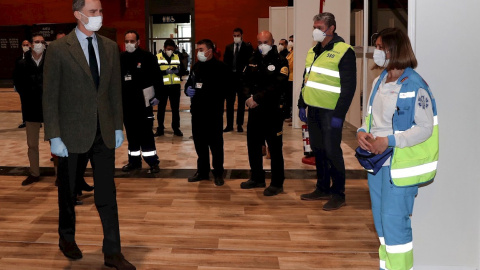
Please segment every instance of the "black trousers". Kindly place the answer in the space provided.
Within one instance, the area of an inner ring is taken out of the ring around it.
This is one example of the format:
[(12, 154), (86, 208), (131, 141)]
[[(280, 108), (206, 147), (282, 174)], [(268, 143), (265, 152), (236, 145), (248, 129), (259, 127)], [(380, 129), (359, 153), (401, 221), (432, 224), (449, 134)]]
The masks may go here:
[(285, 120), (292, 117), (292, 115), (293, 89), (293, 81), (288, 81), (288, 86), (285, 93), (284, 102), (283, 112)]
[(266, 141), (270, 151), (271, 157), (271, 170), (272, 174), (271, 185), (275, 187), (283, 187), (285, 177), (284, 174), (283, 143), (282, 135), (283, 125), (283, 117), (280, 110), (272, 111), (263, 110), (259, 108), (249, 109), (247, 128), (247, 144), (249, 161), (251, 169), (251, 179), (257, 182), (265, 182), (265, 172), (263, 168), (263, 162), (262, 147)]
[(94, 194), (94, 201), (101, 220), (104, 234), (103, 245), (102, 251), (106, 254), (112, 254), (121, 252), (118, 213), (116, 198), (116, 189), (114, 180), (115, 158), (115, 149), (109, 149), (104, 143), (100, 132), (98, 131), (91, 149), (86, 153), (68, 153), (68, 157), (59, 157), (58, 172), (59, 183), (58, 192), (59, 216), (59, 226), (58, 230), (60, 238), (66, 241), (71, 242), (75, 241), (75, 228), (76, 218), (74, 204), (76, 200), (76, 196), (74, 192), (78, 170), (82, 170), (82, 162), (87, 154), (92, 164), (95, 189)]
[(159, 159), (156, 153), (156, 149), (154, 135), (152, 130), (154, 121), (153, 116), (150, 118), (144, 116), (125, 118), (124, 123), (125, 128), (128, 142), (128, 148), (129, 152), (128, 157), (128, 162), (137, 165), (141, 165), (141, 160), (142, 156), (147, 164), (150, 166), (159, 165)]
[(233, 127), (234, 123), (234, 106), (236, 97), (238, 94), (237, 116), (236, 120), (237, 126), (242, 126), (244, 123), (245, 107), (246, 97), (241, 86), (240, 75), (235, 73), (232, 77), (233, 79), (231, 85), (226, 87), (231, 87), (231, 89), (227, 89), (228, 92), (226, 96), (226, 113), (227, 127)]
[[(316, 159), (317, 181), (316, 188), (320, 191), (338, 195), (344, 197), (345, 185), (345, 167), (342, 148), (341, 150), (342, 128), (331, 128), (331, 121), (333, 114), (333, 110), (310, 107), (308, 109), (308, 126), (310, 137), (310, 143)], [(331, 185), (330, 178), (333, 180)]]
[(213, 175), (218, 176), (223, 175), (224, 169), (223, 165), (224, 161), (224, 152), (223, 129), (223, 119), (222, 110), (217, 113), (207, 114), (202, 114), (192, 113), (192, 132), (195, 149), (198, 157), (197, 160), (197, 173), (203, 176), (208, 176), (210, 169), (210, 160), (209, 149), (212, 155)]
[(170, 101), (170, 105), (172, 113), (172, 121), (171, 126), (174, 131), (180, 127), (180, 117), (179, 113), (180, 95), (181, 94), (180, 85), (167, 85), (157, 93), (158, 98), (159, 96), (159, 101), (157, 114), (158, 130), (164, 130), (165, 128), (164, 126), (165, 112), (168, 98)]

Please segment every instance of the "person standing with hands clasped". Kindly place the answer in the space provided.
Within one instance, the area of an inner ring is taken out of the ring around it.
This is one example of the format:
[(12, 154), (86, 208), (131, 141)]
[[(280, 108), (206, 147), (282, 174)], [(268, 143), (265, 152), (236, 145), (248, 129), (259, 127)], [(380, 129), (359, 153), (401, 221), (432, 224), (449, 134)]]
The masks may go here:
[(373, 89), (370, 96), (365, 121), (357, 133), (358, 144), (363, 149), (375, 154), (382, 154), (389, 148), (393, 148), (393, 154), (376, 174), (369, 173), (368, 178), (374, 223), (381, 244), (379, 249), (380, 269), (404, 270), (413, 269), (413, 255), (412, 232), (410, 217), (418, 190), (418, 185), (433, 180), (436, 173), (439, 147), (438, 142), (438, 127), (436, 103), (428, 84), (413, 69), (418, 65), (407, 35), (397, 28), (388, 28), (379, 32), (375, 45), (376, 49), (373, 56), (376, 67), (384, 69), (380, 76), (373, 81)]
[[(311, 146), (315, 156), (317, 176), (316, 188), (313, 192), (301, 195), (301, 200), (329, 200), (322, 208), (327, 211), (338, 209), (345, 205), (345, 167), (341, 145), (343, 123), (356, 89), (356, 60), (355, 53), (352, 47), (345, 43), (343, 39), (335, 33), (336, 27), (336, 22), (333, 14), (326, 12), (314, 16), (313, 38), (318, 44), (308, 51), (305, 65), (304, 82), (298, 103), (300, 120), (308, 123)], [(308, 120), (306, 111), (308, 106)]]
[(281, 104), (281, 96), (286, 90), (289, 72), (288, 67), (288, 61), (278, 53), (271, 33), (266, 30), (257, 34), (258, 48), (254, 53), (244, 74), (245, 92), (248, 97), (246, 104), (249, 108), (247, 128), (247, 144), (249, 161), (251, 169), (251, 178), (247, 181), (241, 183), (241, 189), (261, 188), (266, 186), (265, 179), (265, 172), (263, 168), (263, 162), (262, 147), (266, 141), (270, 150), (272, 179), (270, 185), (263, 192), (264, 196), (274, 196), (283, 192), (284, 174), (283, 143), (283, 118)]
[(204, 39), (197, 42), (197, 47), (198, 51), (197, 56), (199, 62), (195, 63), (185, 86), (185, 94), (191, 98), (192, 130), (192, 134), (196, 152), (198, 157), (197, 162), (197, 171), (194, 176), (188, 178), (188, 182), (195, 182), (209, 179), (210, 165), (209, 149), (212, 154), (214, 181), (215, 186), (220, 186), (224, 185), (224, 169), (223, 165), (224, 161), (223, 122), (224, 88), (229, 79), (229, 72), (227, 66), (222, 62), (213, 57), (213, 42), (208, 39)]
[(43, 106), (45, 125), (45, 139), (51, 140), (51, 152), (59, 157), (58, 168), (59, 185), (58, 189), (59, 211), (59, 248), (67, 258), (77, 260), (83, 257), (82, 253), (75, 241), (76, 216), (74, 207), (75, 197), (74, 192), (77, 172), (80, 168), (78, 162), (85, 155), (89, 156), (92, 166), (95, 189), (94, 194), (94, 201), (102, 223), (104, 237), (103, 241), (104, 265), (118, 269), (126, 270), (137, 269), (125, 259), (121, 252), (118, 211), (114, 178), (115, 164), (115, 148), (120, 147), (124, 139), (122, 130), (123, 126), (121, 81), (119, 49), (116, 42), (95, 33), (102, 27), (103, 11), (100, 0), (73, 0), (72, 6), (73, 14), (77, 20), (77, 27), (65, 37), (51, 43), (45, 60)]

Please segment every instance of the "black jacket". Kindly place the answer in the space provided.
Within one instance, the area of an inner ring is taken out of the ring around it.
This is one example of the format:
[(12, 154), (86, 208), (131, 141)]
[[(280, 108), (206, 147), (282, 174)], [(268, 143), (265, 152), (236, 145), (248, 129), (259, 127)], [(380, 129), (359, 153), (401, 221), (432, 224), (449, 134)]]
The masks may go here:
[(150, 116), (153, 114), (151, 106), (146, 107), (143, 93), (143, 89), (153, 85), (157, 93), (163, 85), (162, 76), (161, 76), (157, 58), (152, 54), (139, 48), (137, 48), (133, 53), (125, 52), (121, 54), (120, 58), (121, 68), (122, 90), (123, 105), (124, 119), (140, 116)]
[(214, 58), (213, 58), (205, 62), (198, 62), (194, 64), (191, 70), (191, 73), (185, 85), (185, 94), (187, 88), (190, 86), (194, 87), (196, 91), (194, 96), (191, 100), (191, 114), (205, 114), (209, 115), (213, 114), (222, 116), (224, 110), (225, 86), (230, 79), (231, 73), (225, 64)]
[[(337, 102), (336, 106), (334, 110), (333, 116), (344, 120), (347, 113), (355, 93), (356, 85), (356, 58), (355, 53), (353, 49), (349, 49), (344, 55), (340, 61), (339, 67), (341, 90), (340, 96)], [(332, 50), (335, 43), (340, 42), (344, 42), (344, 39), (336, 34), (335, 33), (333, 39), (323, 48), (320, 42), (313, 49), (315, 53), (315, 59), (319, 56), (326, 51)], [(298, 102), (298, 107), (306, 108), (307, 106), (303, 99), (301, 91)], [(304, 79), (305, 77), (305, 70), (304, 72)], [(303, 83), (302, 88), (303, 90)]]
[[(250, 43), (246, 43), (242, 41), (238, 55), (236, 61), (236, 72), (238, 73), (242, 73), (247, 65), (249, 60), (252, 55), (253, 51), (253, 49)], [(224, 56), (224, 62), (228, 67), (231, 72), (233, 69), (233, 65), (234, 47), (235, 43), (233, 43), (226, 46)]]
[(33, 61), (31, 51), (25, 52), (25, 57), (16, 62), (13, 78), (15, 87), (21, 97), (23, 120), (31, 122), (43, 122), (42, 98), (43, 90), (43, 71), (45, 55), (45, 50), (42, 56), (39, 66)]
[(271, 111), (275, 111), (280, 108), (281, 103), (281, 99), (288, 85), (288, 76), (289, 72), (288, 67), (288, 61), (278, 53), (275, 44), (267, 55), (263, 56), (257, 49), (250, 59), (249, 64), (244, 73), (244, 92), (247, 98), (253, 95), (253, 99), (260, 106), (256, 107), (260, 110), (267, 109)]

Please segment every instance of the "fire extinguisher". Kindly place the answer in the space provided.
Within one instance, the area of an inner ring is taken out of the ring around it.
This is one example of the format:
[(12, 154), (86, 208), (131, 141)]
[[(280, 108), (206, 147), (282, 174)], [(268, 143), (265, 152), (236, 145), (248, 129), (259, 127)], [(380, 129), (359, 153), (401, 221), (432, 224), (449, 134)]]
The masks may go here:
[(304, 151), (304, 155), (306, 156), (310, 156), (312, 155), (312, 151), (310, 145), (309, 133), (308, 129), (308, 125), (304, 124), (303, 126), (302, 124), (303, 147)]

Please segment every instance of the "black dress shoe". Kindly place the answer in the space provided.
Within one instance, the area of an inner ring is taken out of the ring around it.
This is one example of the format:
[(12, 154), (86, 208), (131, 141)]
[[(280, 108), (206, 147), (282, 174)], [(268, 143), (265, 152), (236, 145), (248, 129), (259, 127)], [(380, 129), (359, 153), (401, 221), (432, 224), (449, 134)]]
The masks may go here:
[(38, 177), (37, 177), (29, 175), (24, 181), (22, 181), (21, 185), (24, 186), (29, 185), (35, 182), (37, 182), (41, 179)]
[(68, 258), (75, 260), (81, 259), (83, 257), (82, 253), (75, 242), (68, 242), (61, 239), (60, 239), (59, 243), (59, 247), (63, 254)]
[(154, 133), (154, 137), (163, 136), (164, 134), (164, 130), (162, 130), (156, 129), (158, 130)]
[(265, 182), (257, 182), (251, 179), (247, 180), (249, 181), (242, 182), (240, 186), (241, 186), (242, 189), (248, 189), (264, 187), (266, 186)]
[(173, 132), (175, 136), (183, 137), (183, 132), (179, 129), (174, 129), (174, 132)]
[(224, 184), (224, 179), (222, 175), (218, 175), (220, 176), (215, 176), (214, 181), (215, 186), (223, 186)]
[(129, 172), (134, 170), (138, 170), (142, 168), (141, 164), (139, 165), (134, 164), (130, 163), (128, 163), (128, 164), (122, 167), (122, 171), (125, 172)]
[(25, 128), (26, 127), (26, 123), (24, 122), (17, 127), (19, 128)]
[(265, 189), (264, 192), (264, 196), (274, 196), (279, 194), (283, 192), (283, 187), (275, 187), (270, 185), (270, 186)]
[(117, 268), (115, 269), (119, 270), (136, 270), (136, 267), (126, 260), (122, 254), (121, 253), (117, 253), (117, 254), (110, 255), (104, 254), (104, 262), (105, 266)]
[(238, 125), (237, 128), (237, 132), (243, 132), (244, 131), (242, 126), (240, 125)]
[(80, 196), (84, 193), (81, 192), (84, 191), (90, 192), (93, 191), (94, 187), (87, 184), (84, 179), (83, 179), (78, 181), (82, 184), (78, 184), (77, 182), (78, 186), (76, 187), (77, 193), (77, 195)]
[(231, 127), (227, 126), (223, 131), (224, 132), (229, 132), (233, 131), (233, 127)]
[(148, 169), (147, 173), (149, 174), (153, 174), (161, 172), (160, 171), (159, 165), (154, 165), (149, 168), (151, 169)]
[(197, 182), (203, 180), (209, 180), (209, 176), (207, 175), (202, 175), (197, 172), (193, 177), (189, 177), (188, 180), (188, 182)]

